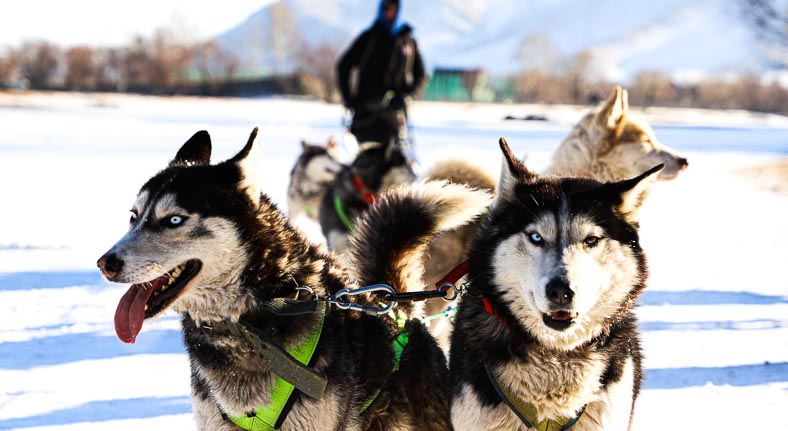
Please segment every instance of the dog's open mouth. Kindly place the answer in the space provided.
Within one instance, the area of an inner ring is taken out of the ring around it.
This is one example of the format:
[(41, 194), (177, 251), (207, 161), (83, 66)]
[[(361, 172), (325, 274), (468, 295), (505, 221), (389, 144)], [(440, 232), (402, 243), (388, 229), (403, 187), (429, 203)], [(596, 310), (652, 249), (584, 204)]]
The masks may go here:
[(569, 311), (565, 311), (555, 311), (543, 314), (543, 321), (549, 328), (560, 331), (565, 330), (574, 324), (577, 313)]
[(187, 284), (201, 270), (201, 262), (197, 260), (189, 260), (183, 264), (148, 282), (132, 285), (120, 300), (115, 315), (115, 330), (120, 340), (126, 343), (134, 343), (145, 319), (154, 316), (168, 307), (174, 302)]

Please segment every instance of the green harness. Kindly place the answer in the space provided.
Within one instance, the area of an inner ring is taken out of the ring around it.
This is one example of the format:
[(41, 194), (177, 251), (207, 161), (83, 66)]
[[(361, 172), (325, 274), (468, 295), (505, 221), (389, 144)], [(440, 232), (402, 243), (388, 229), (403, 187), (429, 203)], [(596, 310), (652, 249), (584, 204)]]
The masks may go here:
[(527, 427), (534, 428), (538, 431), (560, 431), (567, 430), (573, 426), (584, 412), (585, 406), (575, 417), (571, 418), (562, 417), (554, 420), (546, 419), (539, 422), (537, 411), (534, 405), (519, 398), (508, 390), (503, 384), (502, 386), (494, 374), (485, 364), (484, 368), (491, 383), (499, 396), (507, 405), (521, 420)]
[[(258, 407), (255, 411), (244, 416), (234, 416), (226, 414), (227, 418), (239, 427), (248, 431), (276, 431), (286, 417), (299, 392), (295, 392), (295, 386), (276, 375), (271, 395), (271, 405), (267, 407)], [(305, 366), (310, 363), (321, 336), (326, 312), (326, 305), (319, 309), (320, 319), (315, 329), (304, 341), (294, 348), (287, 351), (294, 359)], [(404, 331), (404, 319), (396, 319), (401, 331), (392, 344), (394, 355), (392, 373), (399, 369), (401, 355), (409, 341), (409, 334)], [(378, 389), (362, 406), (358, 413), (363, 413), (373, 404), (380, 394), (381, 389)], [(299, 382), (294, 382), (297, 386)]]

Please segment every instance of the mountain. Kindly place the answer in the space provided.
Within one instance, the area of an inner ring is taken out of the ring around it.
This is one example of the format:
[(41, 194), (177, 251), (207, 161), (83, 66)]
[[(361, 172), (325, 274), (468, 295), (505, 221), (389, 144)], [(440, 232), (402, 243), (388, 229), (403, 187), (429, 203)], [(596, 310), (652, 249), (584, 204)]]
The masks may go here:
[[(644, 70), (656, 70), (668, 73), (679, 79), (690, 79), (710, 74), (761, 73), (775, 69), (740, 15), (737, 2), (726, 0), (595, 0), (403, 0), (402, 18), (411, 25), (429, 70), (436, 67), (482, 68), (494, 75), (512, 74), (527, 65), (545, 65), (586, 52), (590, 54), (588, 70), (593, 75), (621, 82)], [(242, 23), (218, 36), (218, 43), (240, 57), (243, 69), (261, 72), (287, 71), (294, 67), (296, 56), (303, 46), (296, 41), (303, 40), (309, 45), (328, 44), (343, 50), (355, 36), (372, 23), (379, 3), (375, 0), (279, 0), (265, 6)]]

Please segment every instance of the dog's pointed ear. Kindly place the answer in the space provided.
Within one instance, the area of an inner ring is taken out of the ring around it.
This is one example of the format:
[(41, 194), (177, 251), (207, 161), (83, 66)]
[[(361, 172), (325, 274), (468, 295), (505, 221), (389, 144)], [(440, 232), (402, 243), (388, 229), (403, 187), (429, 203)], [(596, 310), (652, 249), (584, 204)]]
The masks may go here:
[(261, 178), (262, 174), (261, 161), (260, 140), (258, 134), (258, 129), (256, 126), (250, 135), (247, 143), (241, 151), (229, 161), (237, 165), (240, 172), (240, 177), (239, 188), (245, 192), (257, 206), (259, 203), (262, 192), (261, 183)]
[(664, 168), (664, 163), (652, 168), (640, 175), (634, 178), (612, 183), (609, 183), (605, 185), (619, 198), (615, 207), (616, 211), (630, 224), (637, 226), (639, 219), (639, 213), (642, 205), (649, 193), (653, 185), (656, 181), (660, 171)]
[(518, 160), (511, 150), (505, 138), (501, 137), (499, 140), (499, 145), (503, 155), (502, 167), (500, 177), (496, 189), (496, 200), (501, 199), (509, 199), (514, 196), (515, 188), (518, 183), (524, 182), (537, 176), (529, 170), (520, 160)]
[(212, 147), (209, 132), (202, 130), (196, 133), (188, 140), (184, 143), (177, 153), (175, 157), (169, 164), (170, 167), (179, 166), (188, 166), (209, 165)]
[(628, 92), (619, 86), (615, 86), (613, 93), (610, 98), (603, 103), (598, 111), (597, 118), (601, 125), (610, 130), (617, 130), (618, 126), (622, 123), (624, 116), (628, 111)]
[(306, 151), (309, 147), (309, 146), (308, 142), (304, 139), (303, 138), (300, 142), (302, 151)]

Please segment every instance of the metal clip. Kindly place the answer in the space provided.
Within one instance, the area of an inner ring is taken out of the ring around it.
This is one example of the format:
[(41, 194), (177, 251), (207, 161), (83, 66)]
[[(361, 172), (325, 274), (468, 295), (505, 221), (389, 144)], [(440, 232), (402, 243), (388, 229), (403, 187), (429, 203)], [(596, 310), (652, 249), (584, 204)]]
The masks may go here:
[(328, 302), (335, 304), (338, 308), (346, 310), (351, 310), (363, 312), (372, 315), (380, 315), (388, 313), (396, 304), (395, 302), (389, 302), (387, 305), (378, 307), (348, 302), (340, 299), (346, 296), (352, 296), (369, 293), (378, 292), (386, 292), (389, 294), (397, 293), (394, 288), (385, 284), (377, 284), (351, 290), (345, 289), (341, 289), (332, 297), (327, 299)]
[[(461, 283), (459, 287), (453, 283), (448, 281), (441, 284), (439, 290), (441, 291), (448, 292), (441, 298), (446, 302), (452, 302), (461, 297), (466, 293), (469, 282), (465, 282)], [(449, 296), (448, 290), (453, 290), (453, 295)]]

